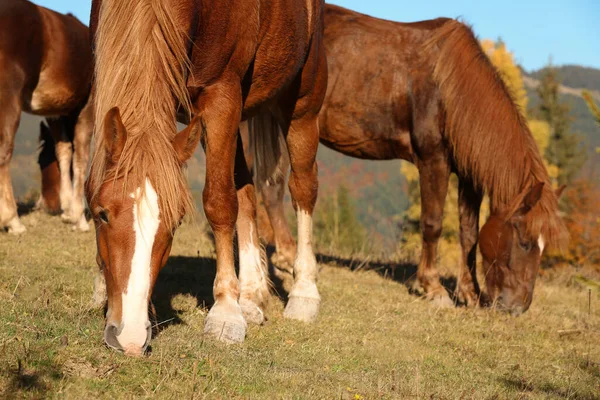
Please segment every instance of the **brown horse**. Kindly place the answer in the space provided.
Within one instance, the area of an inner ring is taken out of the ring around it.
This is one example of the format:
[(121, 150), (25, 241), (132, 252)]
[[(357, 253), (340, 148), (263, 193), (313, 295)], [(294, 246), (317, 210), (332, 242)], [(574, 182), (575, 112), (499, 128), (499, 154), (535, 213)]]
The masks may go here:
[[(18, 217), (9, 170), (9, 166), (14, 146), (14, 139), (22, 111), (54, 118), (61, 117), (69, 119), (74, 127), (74, 183), (72, 188), (70, 178), (61, 180), (60, 200), (64, 220), (74, 223), (76, 228), (83, 230), (89, 229), (84, 213), (83, 185), (87, 166), (92, 123), (91, 107), (86, 105), (90, 89), (92, 73), (92, 61), (87, 27), (71, 15), (62, 15), (24, 0), (5, 0), (0, 3), (0, 92), (0, 228), (8, 227), (9, 232), (21, 234), (25, 229)], [(73, 151), (71, 143), (61, 139), (56, 146), (56, 153), (60, 165), (70, 170)]]
[[(86, 193), (96, 226), (98, 255), (97, 259), (105, 280), (108, 304), (105, 334), (106, 344), (130, 354), (141, 354), (150, 340), (149, 299), (159, 271), (168, 258), (174, 232), (184, 214), (194, 208), (182, 168), (200, 140), (205, 150), (207, 170), (203, 196), (205, 212), (216, 240), (217, 270), (214, 285), (215, 302), (205, 320), (205, 333), (226, 342), (240, 342), (245, 338), (246, 322), (264, 322), (262, 304), (268, 294), (268, 281), (256, 227), (254, 188), (251, 175), (245, 162), (238, 131), (240, 120), (262, 113), (276, 116), (282, 126), (290, 154), (292, 171), (290, 189), (297, 211), (299, 228), (299, 256), (294, 268), (296, 280), (284, 316), (304, 320), (316, 318), (320, 299), (315, 282), (317, 271), (311, 244), (312, 214), (317, 192), (317, 173), (315, 159), (319, 139), (317, 119), (326, 89), (327, 67), (322, 41), (322, 0), (264, 0), (260, 2), (241, 0), (95, 0), (92, 5), (91, 27), (96, 63), (94, 94), (96, 122), (95, 148)], [(189, 127), (176, 134), (176, 114), (178, 109), (193, 115)], [(239, 281), (234, 268), (233, 242), (236, 225), (240, 254)]]
[[(400, 158), (414, 163), (419, 169), (422, 207), (421, 224), (423, 246), (417, 276), (428, 297), (443, 304), (453, 305), (435, 270), (436, 250), (442, 227), (442, 215), (450, 172), (455, 172), (459, 178), (460, 237), (463, 259), (458, 284), (458, 296), (468, 305), (478, 304), (479, 289), (475, 272), (480, 205), (484, 191), (490, 195), (492, 215), (482, 229), (480, 242), (484, 263), (488, 293), (503, 307), (517, 314), (526, 310), (530, 305), (541, 254), (546, 245), (561, 245), (566, 237), (563, 223), (557, 215), (557, 195), (553, 192), (541, 157), (526, 123), (495, 69), (486, 56), (469, 28), (453, 19), (439, 19), (406, 24), (377, 19), (332, 5), (325, 5), (325, 46), (328, 54), (329, 86), (319, 119), (321, 143), (344, 154), (358, 158), (380, 160)], [(259, 166), (257, 179), (274, 231), (277, 250), (282, 259), (291, 260), (295, 252), (292, 237), (284, 217), (282, 205), (284, 175), (273, 176)]]

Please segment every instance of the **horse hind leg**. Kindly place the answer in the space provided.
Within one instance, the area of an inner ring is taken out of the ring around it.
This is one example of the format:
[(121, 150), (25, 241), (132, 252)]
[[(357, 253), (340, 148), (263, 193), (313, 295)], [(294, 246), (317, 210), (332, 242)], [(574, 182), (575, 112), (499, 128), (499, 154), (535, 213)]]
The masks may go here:
[(93, 108), (90, 100), (79, 115), (74, 130), (74, 136), (73, 141), (74, 147), (73, 170), (73, 199), (70, 213), (71, 221), (74, 225), (74, 229), (84, 232), (89, 231), (90, 227), (85, 215), (85, 207), (84, 190), (86, 169), (89, 161), (90, 146), (93, 129)]
[(20, 119), (21, 107), (19, 98), (15, 93), (20, 93), (22, 85), (18, 83), (20, 80), (7, 74), (8, 78), (13, 78), (11, 82), (0, 82), (0, 228), (8, 227), (8, 232), (14, 234), (19, 234), (25, 232), (25, 228), (18, 217), (17, 206), (14, 196), (13, 187), (10, 174), (10, 163), (14, 148), (14, 140)]
[(241, 138), (238, 134), (238, 145), (236, 153), (235, 170), (235, 181), (239, 208), (236, 225), (238, 242), (239, 256), (240, 303), (246, 322), (262, 325), (265, 320), (263, 308), (269, 296), (269, 289), (268, 272), (265, 254), (259, 239), (256, 220), (256, 200), (254, 186), (250, 172), (245, 159)]
[(38, 201), (36, 205), (36, 209), (42, 210), (47, 213), (53, 215), (59, 214), (61, 210), (60, 199), (60, 172), (55, 152), (55, 144), (48, 126), (45, 122), (40, 122), (40, 134), (41, 150), (38, 157), (38, 162), (41, 172), (41, 193)]
[(73, 195), (71, 175), (71, 167), (73, 151), (72, 141), (66, 132), (67, 126), (65, 118), (47, 118), (48, 125), (55, 144), (55, 152), (59, 167), (60, 175), (60, 187), (59, 196), (62, 213), (61, 217), (65, 222), (69, 220), (69, 211), (71, 206)]
[[(248, 124), (249, 129), (241, 129), (242, 137), (250, 136), (247, 141), (252, 143), (251, 148), (255, 154), (247, 156), (247, 160), (258, 160), (253, 167), (256, 183), (260, 190), (263, 207), (258, 210), (263, 212), (263, 218), (259, 218), (259, 230), (263, 238), (268, 237), (269, 244), (274, 244), (276, 251), (270, 259), (277, 268), (275, 272), (282, 271), (292, 274), (294, 261), (296, 253), (296, 244), (286, 220), (283, 205), (283, 201), (285, 190), (285, 182), (290, 166), (289, 156), (285, 142), (277, 121), (270, 114), (266, 113), (252, 119)], [(273, 156), (266, 156), (267, 151)], [(261, 155), (261, 147), (265, 148)], [(250, 129), (252, 134), (247, 133)]]
[[(287, 172), (289, 169), (289, 160), (286, 154), (282, 154), (282, 160), (281, 173), (276, 176), (269, 182), (262, 182), (261, 189), (262, 200), (272, 227), (276, 251), (272, 257), (273, 264), (280, 270), (292, 274), (294, 261), (296, 254), (296, 244), (285, 217), (283, 200), (285, 191), (285, 184)], [(284, 149), (285, 153), (288, 150)]]

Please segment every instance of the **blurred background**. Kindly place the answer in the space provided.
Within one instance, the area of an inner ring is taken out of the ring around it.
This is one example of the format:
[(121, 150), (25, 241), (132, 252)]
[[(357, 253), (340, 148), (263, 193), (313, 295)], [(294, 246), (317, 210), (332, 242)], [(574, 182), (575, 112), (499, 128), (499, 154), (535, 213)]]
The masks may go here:
[[(600, 112), (594, 104), (600, 104), (600, 52), (598, 47), (600, 10), (600, 2), (594, 0), (560, 1), (518, 1), (488, 2), (435, 0), (424, 2), (369, 0), (334, 0), (335, 4), (381, 18), (407, 22), (444, 16), (458, 18), (471, 25), (489, 56), (513, 92), (527, 119), (555, 184), (568, 184), (562, 207), (572, 238), (568, 253), (552, 255), (545, 261), (547, 265), (600, 265)], [(420, 211), (416, 168), (399, 161), (362, 161), (346, 157), (322, 147), (319, 154), (320, 193), (315, 226), (317, 239), (322, 251), (344, 254), (367, 253), (383, 258), (395, 255), (401, 258), (413, 258), (420, 247), (418, 224)], [(36, 161), (38, 145), (39, 119), (24, 113), (16, 140), (15, 156), (11, 165), (16, 194), (23, 202), (37, 197), (39, 189), (39, 173)], [(453, 181), (447, 201), (441, 255), (449, 263), (458, 263), (456, 185)], [(87, 24), (89, 19), (90, 2), (78, 0), (41, 0), (36, 3), (63, 13), (70, 12)], [(189, 179), (199, 207), (204, 179), (204, 154), (199, 150), (189, 164)]]

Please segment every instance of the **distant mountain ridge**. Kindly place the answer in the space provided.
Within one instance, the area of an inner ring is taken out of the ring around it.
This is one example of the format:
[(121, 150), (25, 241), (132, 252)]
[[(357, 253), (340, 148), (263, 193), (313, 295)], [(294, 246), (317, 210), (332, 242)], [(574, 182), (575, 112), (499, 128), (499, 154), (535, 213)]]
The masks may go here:
[[(559, 79), (562, 83), (563, 86), (576, 89), (585, 89), (598, 92), (600, 93), (600, 69), (575, 65), (564, 65), (553, 67), (557, 70)], [(525, 72), (526, 76), (536, 80), (540, 79), (548, 68), (546, 67), (541, 69), (529, 72)]]

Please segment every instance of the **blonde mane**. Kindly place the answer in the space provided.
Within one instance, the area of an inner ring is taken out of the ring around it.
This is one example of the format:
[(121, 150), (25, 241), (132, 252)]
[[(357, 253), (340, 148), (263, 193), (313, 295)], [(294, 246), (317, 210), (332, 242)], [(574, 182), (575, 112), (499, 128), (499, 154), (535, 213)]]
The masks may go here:
[[(190, 192), (173, 147), (172, 141), (176, 134), (176, 110), (178, 103), (189, 113), (191, 106), (186, 84), (190, 63), (187, 52), (188, 33), (181, 28), (186, 23), (178, 24), (178, 9), (165, 0), (104, 0), (99, 11), (95, 45), (95, 147), (89, 179), (95, 191), (91, 196), (97, 196), (103, 182), (120, 175), (143, 190), (145, 178), (149, 179), (158, 195), (161, 218), (168, 226), (174, 226), (178, 221), (181, 211), (185, 213), (194, 209)], [(122, 120), (127, 132), (127, 140), (120, 158), (115, 166), (108, 163), (104, 141), (103, 124), (106, 113), (115, 106), (119, 108)]]
[(550, 246), (561, 247), (568, 237), (564, 223), (558, 215), (558, 203), (541, 156), (526, 121), (496, 69), (484, 53), (471, 29), (456, 20), (450, 20), (436, 30), (426, 49), (437, 54), (433, 71), (434, 79), (438, 84), (445, 110), (445, 133), (453, 147), (453, 154), (461, 174), (472, 176), (475, 183), (489, 194), (492, 205), (497, 210), (505, 210), (516, 200), (523, 197), (524, 192), (538, 182), (545, 183), (541, 199), (527, 216), (527, 231), (534, 238), (541, 234)]

